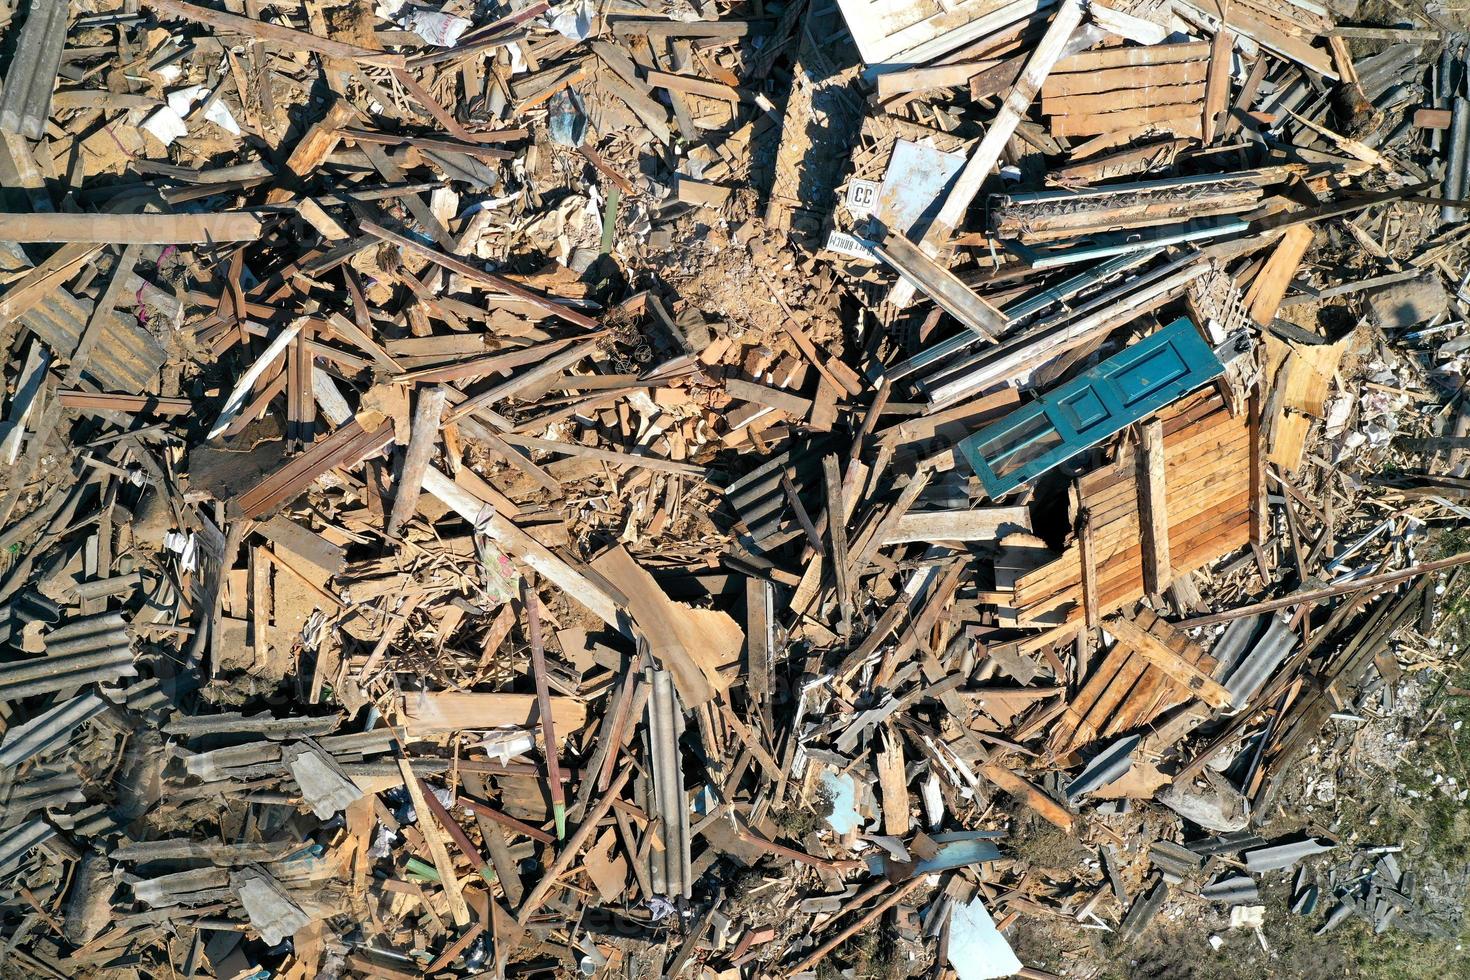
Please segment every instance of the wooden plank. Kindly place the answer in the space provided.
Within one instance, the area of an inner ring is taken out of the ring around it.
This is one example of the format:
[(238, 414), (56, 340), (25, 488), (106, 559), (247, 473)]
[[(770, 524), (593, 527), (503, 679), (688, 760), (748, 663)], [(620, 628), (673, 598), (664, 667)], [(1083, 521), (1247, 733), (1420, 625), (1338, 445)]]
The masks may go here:
[(1219, 126), (1223, 123), (1222, 115), (1228, 107), (1231, 81), (1230, 76), (1233, 57), (1234, 35), (1225, 28), (1215, 33), (1211, 44), (1205, 90), (1202, 125), (1202, 141), (1207, 145), (1212, 142)]
[(1249, 542), (1258, 549), (1264, 547), (1270, 530), (1266, 480), (1266, 450), (1262, 428), (1262, 395), (1258, 387), (1252, 393), (1248, 401), (1249, 461)]
[(979, 768), (979, 773), (998, 787), (1035, 811), (1046, 820), (1069, 834), (1074, 830), (1072, 816), (1061, 805), (1019, 776), (995, 762), (990, 762)]
[(646, 75), (646, 81), (651, 87), (663, 89), (667, 91), (693, 95), (726, 101), (737, 105), (741, 100), (741, 92), (734, 87), (693, 76), (657, 71), (649, 71)]
[(511, 433), (501, 433), (500, 438), (510, 445), (540, 450), (556, 454), (603, 461), (617, 466), (641, 468), (671, 473), (696, 479), (704, 479), (707, 470), (698, 465), (678, 462), (655, 456), (608, 450)]
[(1314, 237), (1312, 225), (1298, 224), (1287, 228), (1261, 270), (1252, 282), (1244, 298), (1245, 309), (1258, 324), (1264, 326), (1274, 319), (1291, 281), (1295, 276)]
[(358, 221), (362, 231), (416, 253), (451, 271), (456, 272), (468, 279), (490, 286), (525, 302), (548, 314), (589, 329), (597, 326), (597, 320), (577, 312), (560, 302), (547, 298), (501, 276), (486, 272), (465, 262), (457, 256), (448, 255), (433, 248), (384, 228), (366, 219)]
[(227, 34), (234, 34), (284, 46), (292, 52), (310, 51), (329, 57), (388, 67), (401, 67), (405, 64), (403, 56), (338, 41), (260, 20), (198, 6), (179, 0), (143, 0), (144, 4), (165, 17), (179, 17), (209, 26)]
[[(446, 691), (403, 692), (397, 703), (408, 735), (415, 737), (474, 729), (490, 729), (501, 727), (530, 729), (537, 719), (537, 700), (535, 694)], [(577, 698), (552, 696), (551, 709), (559, 743), (564, 742), (568, 735), (582, 728), (586, 722), (586, 704)]]
[(727, 686), (729, 681), (719, 673), (720, 662), (726, 659), (737, 662), (744, 645), (743, 630), (724, 612), (692, 609), (669, 598), (650, 573), (619, 545), (597, 557), (591, 564), (592, 570), (612, 584), (624, 597), (620, 611), (625, 619), (629, 618), (646, 641), (652, 655), (660, 666), (670, 672), (682, 703), (689, 709), (706, 703)]
[(1053, 116), (1051, 132), (1055, 136), (1079, 136), (1094, 135), (1139, 126), (1151, 126), (1160, 132), (1177, 132), (1176, 122), (1190, 131), (1198, 131), (1200, 123), (1200, 112), (1197, 104), (1181, 105), (1169, 105), (1122, 109), (1118, 111), (1084, 114)]
[(929, 511), (903, 514), (883, 541), (882, 545), (936, 541), (996, 541), (1005, 534), (1030, 528), (1030, 512), (1028, 507), (985, 507), (963, 510)]
[(478, 530), (490, 537), (511, 557), (524, 563), (555, 584), (571, 597), (616, 630), (631, 639), (632, 631), (622, 610), (622, 598), (570, 565), (502, 515), (491, 513), (482, 501), (431, 466), (424, 475), (424, 489), (440, 499)]
[(1229, 706), (1230, 693), (1220, 684), (1169, 648), (1162, 640), (1127, 617), (1120, 616), (1108, 619), (1104, 628), (1117, 639), (1189, 690), (1196, 697), (1217, 709)]
[(98, 243), (128, 245), (172, 244), (205, 244), (240, 241), (251, 242), (261, 238), (265, 212), (237, 211), (208, 214), (136, 214), (0, 213), (0, 239), (20, 243)]
[(1066, 75), (1052, 74), (1040, 94), (1044, 102), (1061, 98), (1110, 92), (1125, 97), (1119, 102), (1120, 106), (1130, 105), (1133, 90), (1145, 83), (1149, 86), (1167, 87), (1202, 84), (1207, 80), (1208, 64), (1202, 60), (1143, 69), (1125, 68), (1107, 69)]
[(793, 394), (787, 391), (734, 378), (728, 378), (725, 382), (726, 393), (734, 398), (777, 409), (796, 419), (805, 418), (812, 410), (812, 401)]
[[(1207, 86), (1203, 83), (1147, 85), (1127, 93), (1126, 102), (1129, 109), (1150, 106), (1176, 106), (1196, 103), (1205, 97)], [(1096, 93), (1042, 96), (1042, 113), (1049, 115), (1085, 115), (1115, 111), (1122, 103), (1119, 92), (1105, 91)]]
[(651, 96), (651, 87), (640, 78), (635, 64), (623, 49), (607, 41), (593, 40), (588, 42), (594, 53), (608, 70), (599, 73), (597, 81), (610, 93), (625, 103), (643, 125), (662, 143), (669, 145), (673, 139), (668, 124), (668, 111)]
[(827, 505), (827, 529), (832, 548), (833, 572), (836, 583), (840, 612), (839, 632), (844, 637), (849, 636), (852, 628), (853, 614), (852, 570), (849, 564), (846, 509), (844, 505), (842, 486), (838, 460), (835, 454), (823, 456), (822, 463)]
[(1082, 52), (1057, 61), (1053, 69), (1053, 75), (1096, 71), (1113, 68), (1132, 68), (1202, 60), (1210, 57), (1211, 47), (1209, 42), (1200, 41), (1172, 44), (1105, 48), (1101, 50)]
[(450, 856), (441, 831), (428, 816), (430, 812), (418, 779), (413, 772), (409, 760), (399, 752), (395, 759), (404, 785), (419, 817), (417, 825), (429, 850), (436, 870), (440, 878), (440, 885), (448, 902), (448, 908), (455, 925), (462, 929), (470, 924), (471, 917), (460, 886), (458, 873), (453, 860)]
[(885, 101), (897, 96), (943, 88), (966, 86), (973, 77), (1004, 64), (1001, 60), (990, 59), (978, 61), (970, 61), (889, 72), (879, 75), (877, 81), (878, 99)]
[(886, 834), (905, 837), (910, 829), (910, 797), (907, 791), (907, 781), (902, 739), (892, 727), (885, 726), (882, 741), (876, 753), (874, 768), (878, 775), (884, 830)]
[(1097, 585), (1097, 577), (1098, 573), (1092, 520), (1090, 512), (1083, 510), (1078, 519), (1077, 540), (1080, 568), (1080, 581), (1082, 597), (1084, 625), (1089, 632), (1097, 629), (1100, 624), (1099, 601)]
[(1165, 484), (1166, 457), (1161, 423), (1156, 417), (1140, 425), (1137, 457), (1137, 488), (1143, 562), (1143, 575), (1145, 590), (1151, 596), (1162, 595), (1172, 577), (1170, 569), (1169, 526)]

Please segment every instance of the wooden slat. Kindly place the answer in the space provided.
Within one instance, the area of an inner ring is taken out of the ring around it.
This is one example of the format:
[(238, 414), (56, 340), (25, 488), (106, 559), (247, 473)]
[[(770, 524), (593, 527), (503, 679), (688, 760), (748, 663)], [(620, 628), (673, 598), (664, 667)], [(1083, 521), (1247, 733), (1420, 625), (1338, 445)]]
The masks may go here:
[(1202, 125), (1202, 139), (1205, 144), (1211, 143), (1222, 121), (1221, 117), (1228, 106), (1231, 85), (1230, 76), (1234, 35), (1230, 31), (1221, 29), (1215, 33), (1211, 46), (1208, 71), (1206, 79)]
[(1199, 123), (1199, 108), (1197, 104), (1179, 106), (1170, 105), (1123, 109), (1115, 112), (1056, 116), (1052, 118), (1051, 132), (1053, 136), (1081, 136), (1101, 134), (1128, 127), (1152, 124), (1162, 131), (1174, 131), (1172, 123), (1176, 120), (1197, 130)]
[[(1145, 83), (1126, 93), (1126, 104), (1130, 109), (1150, 106), (1183, 105), (1197, 103), (1206, 96), (1206, 84), (1200, 83), (1155, 85)], [(1105, 113), (1120, 108), (1120, 98), (1124, 93), (1104, 91), (1095, 93), (1052, 96), (1042, 95), (1042, 113), (1054, 116)]]
[(1054, 74), (1096, 71), (1100, 69), (1149, 65), (1170, 64), (1207, 58), (1210, 52), (1210, 42), (1199, 41), (1187, 43), (1108, 48), (1097, 51), (1084, 52), (1059, 60), (1054, 67)]
[(1170, 567), (1169, 521), (1166, 501), (1165, 478), (1166, 457), (1161, 424), (1156, 419), (1145, 422), (1141, 428), (1137, 456), (1137, 488), (1145, 591), (1151, 595), (1160, 595), (1166, 589), (1171, 578)]
[(1050, 823), (1069, 833), (1073, 830), (1071, 815), (1060, 805), (1025, 780), (992, 761), (979, 769), (981, 775), (1034, 810)]

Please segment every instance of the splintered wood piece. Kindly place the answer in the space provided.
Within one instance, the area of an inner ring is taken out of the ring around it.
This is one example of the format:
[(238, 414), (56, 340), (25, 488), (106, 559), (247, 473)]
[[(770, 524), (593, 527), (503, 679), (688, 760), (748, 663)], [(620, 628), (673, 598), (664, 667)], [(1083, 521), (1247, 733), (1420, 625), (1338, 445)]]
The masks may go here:
[(910, 797), (908, 793), (904, 754), (901, 738), (891, 727), (887, 727), (875, 761), (879, 782), (885, 833), (902, 837), (906, 836), (910, 829)]
[(1140, 426), (1136, 475), (1145, 591), (1152, 596), (1162, 595), (1171, 580), (1169, 530), (1165, 491), (1165, 472), (1166, 462), (1162, 422), (1155, 417)]
[(424, 475), (430, 464), (435, 447), (438, 443), (442, 417), (447, 395), (444, 389), (437, 387), (419, 391), (411, 428), (410, 441), (405, 457), (399, 482), (395, 489), (395, 499), (384, 534), (391, 539), (397, 537), (403, 525), (415, 511), (423, 487)]
[[(1161, 639), (1132, 619), (1121, 615), (1108, 620), (1103, 627), (1118, 640), (1213, 708), (1224, 708), (1230, 704), (1230, 695), (1225, 687), (1180, 656)], [(1165, 624), (1154, 624), (1156, 628)]]
[(1313, 228), (1307, 224), (1297, 224), (1287, 228), (1264, 266), (1252, 282), (1244, 298), (1247, 310), (1257, 324), (1264, 326), (1274, 319), (1289, 286), (1314, 238)]
[(527, 632), (530, 645), (539, 720), (543, 738), (549, 796), (552, 803), (558, 841), (565, 837), (566, 812), (565, 791), (562, 785), (554, 721), (548, 684), (538, 599), (534, 589), (523, 576), (521, 582), (521, 598), (527, 614)]
[(844, 637), (850, 635), (853, 618), (853, 601), (845, 513), (837, 456), (829, 454), (822, 461), (827, 503), (827, 529), (832, 548), (833, 570), (837, 589), (840, 612), (840, 632)]
[[(448, 852), (441, 832), (432, 820), (421, 819), (417, 825), (428, 848), (447, 900), (450, 914), (458, 928), (465, 928), (471, 921), (469, 910), (464, 898), (454, 863)], [(425, 815), (431, 812), (420, 786), (420, 782), (413, 772), (408, 759), (399, 750), (394, 756), (404, 785), (418, 814)]]
[[(287, 157), (281, 176), (291, 182), (303, 181), (337, 148), (341, 138), (340, 130), (357, 117), (356, 109), (344, 99), (332, 103), (323, 117), (312, 124)], [(290, 200), (296, 191), (290, 186), (276, 186), (267, 193), (267, 204), (280, 204)]]

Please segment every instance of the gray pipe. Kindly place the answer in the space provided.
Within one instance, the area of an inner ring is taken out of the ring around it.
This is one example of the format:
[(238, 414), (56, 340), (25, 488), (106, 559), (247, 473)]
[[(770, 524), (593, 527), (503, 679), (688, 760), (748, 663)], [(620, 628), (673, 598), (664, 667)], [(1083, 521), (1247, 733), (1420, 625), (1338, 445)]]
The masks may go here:
[[(59, 658), (45, 658), (35, 663), (19, 664), (14, 670), (0, 671), (0, 696), (10, 699), (25, 696), (16, 693), (17, 686), (28, 687), (39, 681), (47, 682), (79, 674), (89, 675), (105, 667), (113, 667), (125, 663), (128, 667), (133, 667), (131, 650), (126, 647), (105, 649), (73, 657)], [(51, 687), (45, 690), (57, 690), (61, 688)]]
[[(1453, 100), (1451, 128), (1445, 177), (1442, 186), (1442, 196), (1448, 200), (1460, 199), (1465, 189), (1466, 142), (1470, 135), (1470, 102), (1457, 95)], [(1457, 222), (1462, 216), (1462, 209), (1446, 205), (1441, 208), (1441, 221), (1447, 223)]]
[(79, 636), (90, 635), (106, 630), (122, 629), (126, 625), (120, 612), (106, 612), (87, 617), (69, 620), (47, 634), (45, 638), (49, 650), (54, 641), (64, 640)]

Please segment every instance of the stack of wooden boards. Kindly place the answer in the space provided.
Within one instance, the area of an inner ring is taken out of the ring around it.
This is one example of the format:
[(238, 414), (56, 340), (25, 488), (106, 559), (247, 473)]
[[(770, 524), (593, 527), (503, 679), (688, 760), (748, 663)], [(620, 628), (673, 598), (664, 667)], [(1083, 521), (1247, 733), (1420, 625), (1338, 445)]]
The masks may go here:
[[(1247, 415), (1232, 416), (1216, 389), (1207, 389), (1182, 400), (1159, 414), (1164, 432), (1166, 501), (1170, 564), (1175, 576), (1201, 567), (1247, 544), (1253, 457)], [(1100, 616), (1142, 599), (1144, 592), (1139, 496), (1134, 446), (1124, 443), (1116, 461), (1078, 479), (1079, 505), (1090, 519)], [(1017, 579), (1012, 604), (1019, 624), (1036, 626), (1078, 622), (1083, 618), (1083, 572), (1079, 543), (1073, 540), (1059, 558)]]
[[(1060, 60), (1042, 87), (1042, 112), (1051, 117), (1051, 131), (1054, 136), (1077, 137), (1111, 135), (1110, 145), (1148, 133), (1172, 133), (1178, 137), (1201, 139), (1206, 118), (1222, 112), (1228, 85), (1207, 82), (1216, 68), (1210, 43), (1201, 41), (1140, 47), (1109, 48), (1077, 54)], [(1217, 70), (1228, 71), (1228, 51)], [(1214, 102), (1206, 103), (1207, 88)]]

